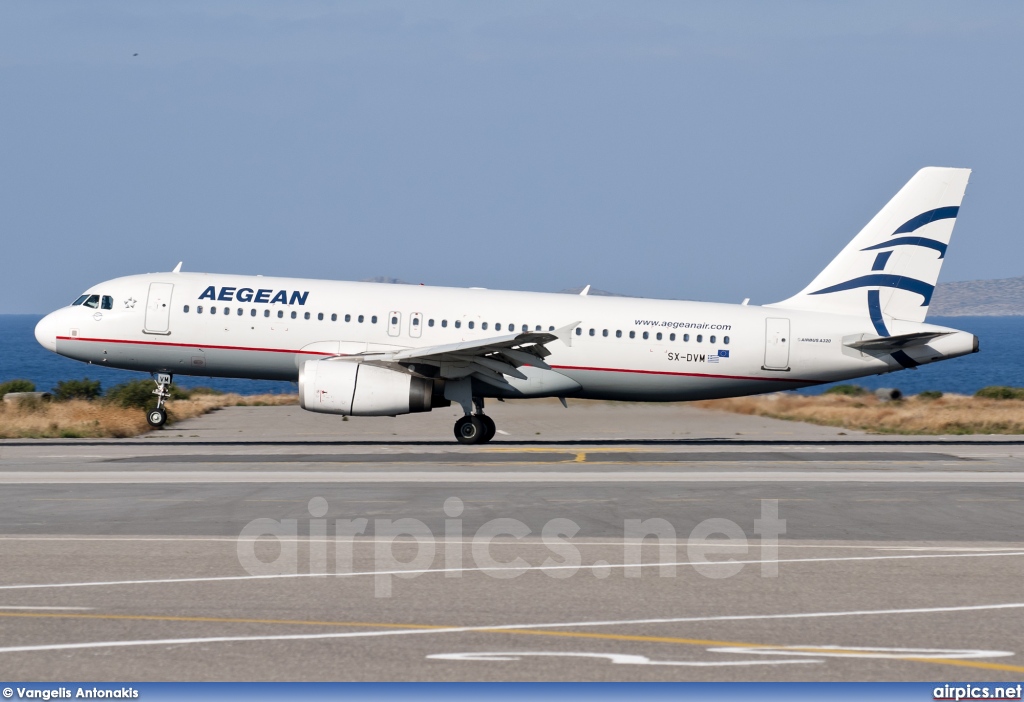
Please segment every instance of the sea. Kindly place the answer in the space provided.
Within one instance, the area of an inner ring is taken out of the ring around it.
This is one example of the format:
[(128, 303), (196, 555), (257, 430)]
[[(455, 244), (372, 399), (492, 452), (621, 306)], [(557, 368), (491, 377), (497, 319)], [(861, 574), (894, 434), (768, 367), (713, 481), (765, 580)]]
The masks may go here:
[[(974, 333), (980, 340), (980, 353), (906, 370), (848, 381), (869, 389), (896, 388), (908, 395), (928, 390), (971, 395), (983, 386), (998, 385), (1024, 387), (1024, 357), (1018, 343), (1024, 336), (1024, 316), (1010, 317), (929, 317), (929, 322)], [(32, 380), (39, 391), (49, 391), (61, 380), (87, 378), (101, 381), (103, 389), (131, 380), (149, 378), (148, 374), (87, 365), (50, 352), (39, 345), (34, 336), (34, 327), (42, 315), (0, 315), (0, 382), (17, 378)], [(298, 384), (291, 382), (176, 376), (174, 382), (181, 388), (206, 387), (243, 394), (296, 393)], [(831, 386), (823, 385), (798, 391), (807, 394), (819, 394)]]

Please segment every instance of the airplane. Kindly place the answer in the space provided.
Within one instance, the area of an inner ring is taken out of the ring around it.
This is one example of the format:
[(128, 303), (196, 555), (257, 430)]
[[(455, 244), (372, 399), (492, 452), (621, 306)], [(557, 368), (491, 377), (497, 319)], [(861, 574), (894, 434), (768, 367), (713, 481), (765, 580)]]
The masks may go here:
[(167, 420), (165, 405), (174, 375), (298, 381), (300, 405), (307, 411), (345, 415), (392, 416), (459, 404), (464, 412), (453, 428), (456, 440), (464, 444), (484, 443), (495, 437), (496, 423), (484, 411), (485, 400), (551, 397), (666, 402), (732, 397), (799, 388), (897, 371), (977, 352), (980, 344), (972, 333), (924, 323), (969, 177), (969, 169), (928, 167), (920, 170), (803, 290), (782, 301), (762, 306), (599, 296), (562, 294), (182, 272), (180, 263), (170, 272), (122, 277), (95, 285), (66, 307), (48, 314), (35, 327), (36, 340), (49, 351), (90, 364), (151, 373), (156, 383), (157, 406), (146, 415), (150, 426), (161, 427)]

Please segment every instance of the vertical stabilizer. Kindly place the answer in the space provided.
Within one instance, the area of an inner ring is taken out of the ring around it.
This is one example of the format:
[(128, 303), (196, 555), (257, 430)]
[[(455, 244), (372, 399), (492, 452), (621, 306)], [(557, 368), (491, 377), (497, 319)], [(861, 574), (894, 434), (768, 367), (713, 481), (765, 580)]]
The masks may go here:
[(920, 322), (924, 321), (946, 252), (970, 173), (969, 169), (928, 167), (920, 170), (807, 287), (795, 296), (770, 306), (869, 317), (880, 336), (889, 336), (888, 325), (892, 319)]

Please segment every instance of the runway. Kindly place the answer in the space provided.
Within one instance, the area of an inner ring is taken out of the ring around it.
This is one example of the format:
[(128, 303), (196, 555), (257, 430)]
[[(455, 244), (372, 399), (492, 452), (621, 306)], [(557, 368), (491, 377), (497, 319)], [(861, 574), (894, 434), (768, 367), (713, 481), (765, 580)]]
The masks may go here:
[[(670, 406), (581, 406), (564, 415), (560, 406), (509, 403), (492, 411), (505, 435), (489, 446), (463, 447), (427, 436), (426, 426), (446, 428), (444, 417), (381, 420), (411, 438), (388, 438), (372, 420), (331, 426), (313, 415), (309, 433), (297, 408), (239, 408), (216, 413), (144, 439), (97, 441), (3, 441), (0, 449), (0, 675), (10, 680), (1018, 680), (1024, 677), (1024, 535), (1024, 443), (1016, 437), (882, 437)], [(541, 441), (531, 429), (542, 423), (548, 435)]]

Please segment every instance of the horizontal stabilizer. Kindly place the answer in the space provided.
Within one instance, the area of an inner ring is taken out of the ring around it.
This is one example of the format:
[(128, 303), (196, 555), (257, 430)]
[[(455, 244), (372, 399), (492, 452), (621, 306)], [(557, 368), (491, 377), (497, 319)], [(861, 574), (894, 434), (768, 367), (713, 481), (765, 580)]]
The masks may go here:
[(888, 352), (925, 344), (939, 337), (948, 335), (955, 332), (941, 331), (943, 332), (919, 332), (887, 337), (876, 338), (852, 342), (844, 345), (861, 351), (871, 351)]

